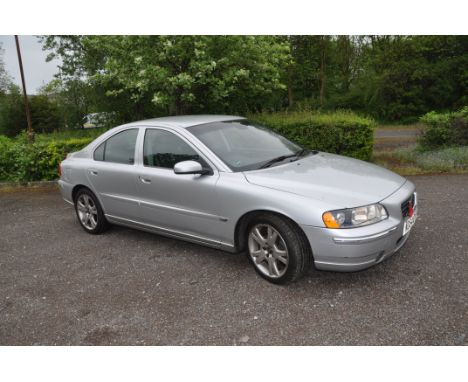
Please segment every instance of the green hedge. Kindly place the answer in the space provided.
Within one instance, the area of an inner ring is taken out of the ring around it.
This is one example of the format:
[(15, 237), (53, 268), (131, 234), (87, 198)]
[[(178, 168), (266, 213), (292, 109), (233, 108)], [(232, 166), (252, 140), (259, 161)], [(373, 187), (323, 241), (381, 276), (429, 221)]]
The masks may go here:
[(419, 141), (421, 148), (427, 150), (453, 146), (463, 146), (468, 145), (468, 106), (466, 106), (457, 112), (443, 113), (430, 112), (423, 116), (420, 120), (426, 126)]
[(304, 147), (311, 149), (344, 155), (364, 160), (370, 160), (372, 156), (373, 146), (373, 129), (376, 123), (372, 119), (359, 116), (351, 112), (342, 111), (331, 113), (314, 113), (306, 112), (284, 113), (267, 113), (251, 115), (250, 120), (266, 126)]
[(68, 153), (80, 150), (92, 141), (92, 138), (84, 138), (49, 141), (43, 141), (39, 140), (32, 144), (28, 144), (24, 136), (12, 139), (8, 138), (4, 136), (0, 136), (0, 181), (13, 181), (20, 182), (42, 180), (52, 180), (57, 178), (57, 172), (58, 164), (65, 158)]

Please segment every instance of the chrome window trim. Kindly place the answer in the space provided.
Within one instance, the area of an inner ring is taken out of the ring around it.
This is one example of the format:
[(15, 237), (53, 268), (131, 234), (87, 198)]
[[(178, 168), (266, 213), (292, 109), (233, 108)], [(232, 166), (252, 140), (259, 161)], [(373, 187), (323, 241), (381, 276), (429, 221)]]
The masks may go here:
[(141, 135), (141, 141), (139, 144), (140, 151), (139, 154), (139, 158), (141, 166), (148, 168), (152, 168), (173, 171), (173, 168), (170, 168), (158, 166), (150, 166), (144, 164), (144, 141), (146, 137), (146, 130), (163, 130), (173, 134), (179, 138), (183, 141), (199, 155), (201, 156), (203, 160), (207, 163), (211, 170), (214, 171), (213, 167), (218, 170), (216, 166), (211, 162), (203, 152), (194, 145), (192, 143), (189, 139), (181, 134), (177, 131), (173, 129), (162, 127), (153, 127), (147, 126), (149, 127), (143, 127)]
[(222, 172), (233, 172), (216, 154), (212, 151), (201, 141), (187, 129), (181, 129), (180, 134), (184, 136), (196, 147), (210, 159), (212, 163), (214, 163), (218, 170)]
[[(139, 138), (141, 133), (139, 127), (137, 126), (133, 126), (135, 127), (129, 127), (121, 129), (110, 135), (106, 138), (97, 143), (92, 149), (91, 152), (91, 158), (90, 158), (93, 162), (104, 163), (121, 164), (131, 166), (135, 166), (137, 161), (137, 159), (136, 155), (138, 150), (138, 146)], [(137, 130), (137, 137), (135, 141), (134, 156), (134, 158), (133, 163), (126, 163), (109, 161), (103, 160), (102, 161), (94, 159), (94, 154), (97, 149), (103, 144), (106, 144), (107, 141), (117, 135), (126, 131), (128, 130)]]
[[(138, 129), (143, 131), (143, 140), (144, 138), (144, 132), (146, 128), (153, 128), (164, 129), (174, 133), (184, 138), (203, 155), (206, 160), (220, 172), (233, 172), (225, 163), (216, 156), (212, 151), (185, 128), (171, 127), (159, 125), (149, 125), (144, 123), (144, 120), (141, 124), (128, 126), (128, 125), (119, 126), (107, 131), (93, 141), (84, 149), (90, 159), (94, 161), (94, 150), (102, 143), (116, 134), (128, 129)], [(137, 139), (137, 152), (136, 157), (139, 160), (142, 155), (142, 141), (140, 144), (140, 133)], [(95, 161), (98, 162), (104, 163), (104, 161)], [(134, 164), (137, 164), (137, 159), (136, 159)], [(142, 160), (138, 164), (143, 164)]]

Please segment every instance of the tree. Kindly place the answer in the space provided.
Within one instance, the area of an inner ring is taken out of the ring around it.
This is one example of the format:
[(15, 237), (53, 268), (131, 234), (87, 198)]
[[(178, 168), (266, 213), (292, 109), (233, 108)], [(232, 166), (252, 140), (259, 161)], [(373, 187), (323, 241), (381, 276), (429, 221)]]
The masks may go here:
[(20, 89), (17, 85), (10, 84), (5, 95), (0, 99), (0, 133), (12, 137), (25, 130), (27, 126), (23, 100)]
[(410, 121), (431, 110), (457, 109), (468, 102), (468, 36), (44, 36), (44, 48), (51, 51), (51, 56), (60, 56), (62, 63), (58, 83), (63, 104), (61, 108), (73, 126), (85, 113), (105, 111), (117, 112), (120, 122), (161, 115), (189, 113), (240, 113), (282, 109), (286, 107), (317, 109), (349, 108), (386, 120)]
[(61, 126), (61, 122), (59, 110), (57, 104), (45, 95), (36, 95), (30, 97), (30, 102), (31, 116), (33, 125), (36, 132), (49, 133), (47, 132), (57, 131)]
[(350, 91), (352, 100), (351, 105), (357, 105), (364, 110), (381, 119), (390, 120), (413, 120), (430, 110), (457, 109), (467, 101), (468, 88), (467, 83), (468, 73), (466, 69), (468, 65), (468, 36), (368, 36), (362, 45), (363, 57), (360, 68), (360, 74)]
[(0, 45), (0, 95), (6, 93), (6, 92), (8, 88), (11, 83), (11, 79), (6, 70), (5, 67), (3, 59), (3, 51), (1, 43)]
[(291, 69), (291, 82), (292, 92), (296, 100), (308, 100), (314, 103), (313, 99), (318, 99), (318, 92), (319, 86), (318, 77), (318, 73), (320, 69), (319, 50), (317, 36), (290, 36), (291, 51), (293, 62)]
[[(13, 137), (26, 130), (27, 126), (24, 104), (20, 88), (16, 85), (11, 84), (8, 89), (7, 93), (3, 96), (0, 106), (0, 134), (2, 134)], [(61, 120), (57, 104), (51, 100), (45, 95), (33, 95), (29, 97), (29, 104), (31, 112), (32, 122), (36, 132), (49, 132), (57, 130), (61, 127)]]
[(283, 68), (287, 65), (289, 58), (289, 45), (275, 36), (92, 36), (76, 37), (58, 36), (45, 38), (45, 48), (52, 50), (63, 59), (62, 71), (69, 74), (75, 70), (85, 77), (94, 88), (104, 90), (107, 97), (119, 104), (132, 105), (134, 110), (123, 110), (134, 117), (143, 117), (158, 114), (173, 114), (207, 112), (242, 112), (273, 108), (282, 101), (282, 93), (287, 89), (283, 82)]
[(297, 95), (297, 98), (301, 98), (307, 100), (315, 107), (325, 107), (327, 96), (329, 92), (327, 85), (333, 67), (332, 63), (333, 45), (335, 42), (332, 36), (291, 36), (290, 40), (292, 55), (294, 62), (292, 71), (293, 81), (293, 93)]
[(89, 113), (90, 107), (90, 92), (89, 85), (84, 81), (79, 79), (69, 78), (65, 81), (62, 81), (59, 77), (50, 82), (40, 90), (41, 94), (46, 96), (53, 101), (57, 108), (58, 113), (62, 122), (61, 123), (64, 128), (78, 128), (82, 127), (83, 116)]

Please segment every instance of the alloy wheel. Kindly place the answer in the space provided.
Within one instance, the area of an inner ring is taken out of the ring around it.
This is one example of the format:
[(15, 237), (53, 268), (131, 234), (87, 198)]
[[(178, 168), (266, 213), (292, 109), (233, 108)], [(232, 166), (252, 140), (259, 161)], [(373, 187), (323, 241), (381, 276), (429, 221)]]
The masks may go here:
[(278, 278), (284, 275), (287, 270), (289, 262), (288, 250), (285, 242), (280, 233), (272, 226), (268, 224), (257, 224), (251, 228), (248, 238), (248, 246), (249, 254), (252, 259), (255, 266), (261, 273), (271, 278)]
[(84, 227), (90, 230), (95, 229), (98, 223), (98, 213), (96, 205), (93, 200), (89, 195), (85, 194), (81, 194), (77, 200), (77, 210), (79, 218)]

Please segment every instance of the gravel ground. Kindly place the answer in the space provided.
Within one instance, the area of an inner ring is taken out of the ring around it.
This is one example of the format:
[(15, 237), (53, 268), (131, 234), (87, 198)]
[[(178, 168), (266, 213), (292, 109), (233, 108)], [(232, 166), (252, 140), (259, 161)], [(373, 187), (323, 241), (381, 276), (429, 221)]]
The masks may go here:
[(412, 177), (419, 190), (420, 217), (406, 246), (390, 259), (368, 270), (350, 274), (312, 271), (297, 283), (285, 287), (272, 285), (257, 276), (244, 255), (235, 255), (134, 230), (116, 227), (101, 236), (90, 236), (80, 228), (72, 208), (64, 203), (56, 189), (21, 189), (0, 192), (0, 345), (106, 345), (110, 344), (183, 345), (399, 345), (466, 345), (468, 326), (468, 175)]

